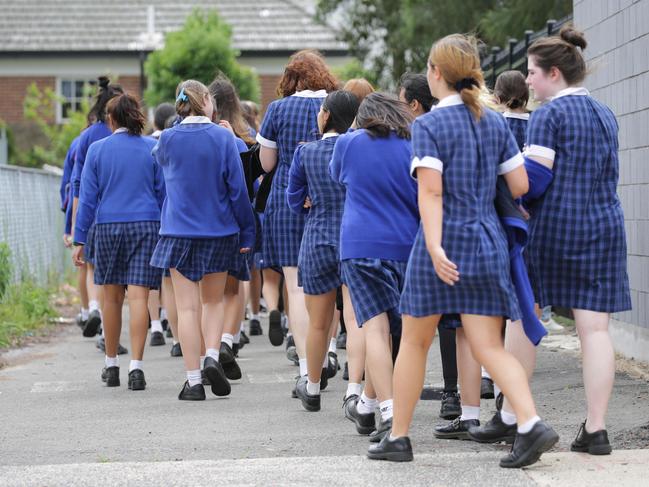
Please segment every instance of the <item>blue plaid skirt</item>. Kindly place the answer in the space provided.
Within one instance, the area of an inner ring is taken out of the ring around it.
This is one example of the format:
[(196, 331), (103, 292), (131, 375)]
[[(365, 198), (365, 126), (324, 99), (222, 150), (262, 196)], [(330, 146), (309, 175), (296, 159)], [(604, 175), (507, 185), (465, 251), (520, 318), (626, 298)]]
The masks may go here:
[(86, 239), (86, 243), (84, 246), (84, 260), (88, 263), (94, 266), (95, 262), (95, 251), (94, 247), (95, 243), (95, 225), (93, 224), (88, 231)]
[(338, 248), (330, 245), (319, 245), (307, 251), (303, 248), (301, 249), (298, 262), (298, 283), (304, 290), (304, 294), (315, 295), (320, 295), (328, 292), (341, 286), (342, 282), (340, 274), (340, 265)]
[(94, 263), (95, 267), (94, 282), (98, 285), (136, 285), (156, 289), (160, 287), (161, 277), (160, 271), (149, 264), (150, 260), (159, 237), (159, 222), (146, 221), (136, 222), (98, 224), (94, 226)]
[(237, 233), (226, 237), (198, 239), (190, 238), (161, 236), (151, 258), (151, 265), (161, 269), (175, 269), (188, 279), (195, 282), (199, 281), (207, 274), (225, 272), (231, 269), (239, 251), (239, 237)]
[(400, 297), (404, 281), (407, 263), (403, 262), (373, 258), (363, 258), (361, 259), (349, 259), (341, 261), (341, 274), (343, 283), (349, 288), (353, 308), (359, 327), (372, 318), (384, 312), (388, 314), (391, 335), (401, 336), (401, 315), (399, 311)]
[(238, 252), (233, 259), (232, 263), (234, 264), (233, 268), (228, 270), (228, 274), (233, 277), (240, 281), (250, 281), (250, 254), (242, 254)]

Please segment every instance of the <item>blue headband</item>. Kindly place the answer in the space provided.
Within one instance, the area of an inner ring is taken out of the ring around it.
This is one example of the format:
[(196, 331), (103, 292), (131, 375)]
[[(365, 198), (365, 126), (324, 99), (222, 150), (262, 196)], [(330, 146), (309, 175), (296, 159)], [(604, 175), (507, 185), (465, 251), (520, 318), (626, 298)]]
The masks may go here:
[(187, 96), (184, 92), (184, 88), (181, 88), (181, 89), (176, 100), (176, 102), (184, 102), (188, 101), (188, 97)]

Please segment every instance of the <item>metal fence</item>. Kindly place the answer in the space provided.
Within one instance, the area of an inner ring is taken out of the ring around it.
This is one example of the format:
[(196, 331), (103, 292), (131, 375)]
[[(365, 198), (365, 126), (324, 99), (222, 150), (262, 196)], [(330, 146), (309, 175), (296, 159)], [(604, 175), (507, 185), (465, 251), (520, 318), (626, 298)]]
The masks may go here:
[(70, 257), (63, 244), (64, 216), (60, 209), (59, 186), (60, 180), (58, 176), (43, 171), (4, 165), (0, 165), (0, 242), (6, 242), (11, 250), (15, 281), (25, 276), (30, 276), (41, 284), (45, 284), (50, 273), (56, 273), (60, 276), (70, 264)]

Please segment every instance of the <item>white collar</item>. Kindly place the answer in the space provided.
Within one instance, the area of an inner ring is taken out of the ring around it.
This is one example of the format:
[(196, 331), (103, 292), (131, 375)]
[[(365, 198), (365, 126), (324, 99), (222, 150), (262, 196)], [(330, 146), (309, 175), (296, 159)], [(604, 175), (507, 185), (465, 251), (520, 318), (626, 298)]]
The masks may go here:
[(515, 113), (506, 111), (506, 112), (502, 113), (505, 118), (510, 118), (524, 120), (528, 121), (530, 117), (530, 113)]
[(323, 90), (314, 91), (310, 90), (304, 90), (295, 92), (292, 96), (307, 98), (323, 98), (327, 96), (327, 92), (323, 88)]
[(550, 101), (565, 96), (573, 95), (584, 96), (589, 96), (590, 94), (588, 90), (584, 87), (569, 87), (559, 91), (555, 96), (550, 98)]
[(157, 139), (159, 138), (162, 132), (161, 130), (155, 130), (150, 136)]
[(124, 132), (128, 132), (128, 129), (124, 127), (120, 127), (114, 131), (113, 134), (124, 133)]
[(322, 135), (322, 140), (333, 137), (339, 136), (339, 134), (335, 132), (328, 132)]
[(191, 123), (196, 124), (203, 124), (212, 123), (212, 122), (208, 117), (204, 116), (186, 116), (181, 122), (181, 124), (187, 124)]
[(446, 107), (451, 106), (460, 105), (464, 103), (461, 98), (460, 94), (453, 94), (447, 96), (439, 101), (431, 110), (434, 109)]

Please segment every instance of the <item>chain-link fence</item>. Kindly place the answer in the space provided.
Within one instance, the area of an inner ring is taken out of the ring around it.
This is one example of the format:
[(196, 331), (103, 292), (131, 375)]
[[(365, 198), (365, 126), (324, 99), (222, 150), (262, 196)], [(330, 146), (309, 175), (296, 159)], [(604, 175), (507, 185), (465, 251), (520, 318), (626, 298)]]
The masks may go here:
[(6, 242), (11, 250), (15, 281), (28, 274), (41, 284), (45, 284), (50, 273), (61, 275), (70, 264), (69, 252), (64, 247), (62, 237), (64, 229), (64, 215), (60, 208), (59, 187), (60, 177), (43, 171), (4, 165), (0, 165), (0, 242)]

